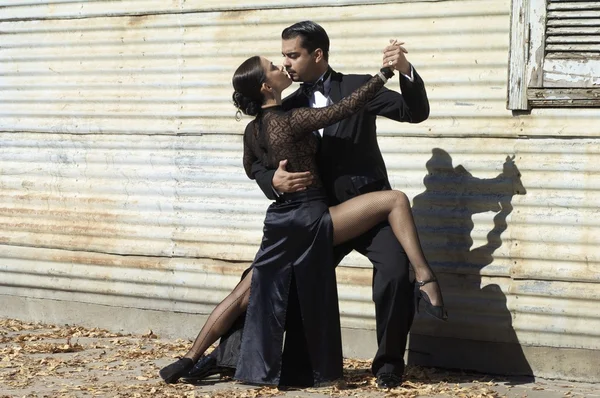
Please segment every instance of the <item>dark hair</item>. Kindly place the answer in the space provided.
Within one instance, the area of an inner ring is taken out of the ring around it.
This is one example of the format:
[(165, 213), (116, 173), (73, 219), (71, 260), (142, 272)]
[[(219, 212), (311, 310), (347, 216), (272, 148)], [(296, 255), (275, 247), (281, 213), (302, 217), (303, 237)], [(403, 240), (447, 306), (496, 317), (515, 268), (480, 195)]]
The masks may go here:
[(282, 39), (285, 40), (293, 39), (297, 37), (301, 37), (301, 46), (311, 53), (319, 47), (323, 52), (323, 56), (326, 61), (328, 61), (330, 41), (326, 31), (318, 24), (312, 21), (302, 21), (285, 28), (282, 32)]
[(262, 83), (267, 79), (259, 56), (253, 56), (242, 63), (235, 72), (232, 81), (234, 92), (232, 97), (234, 105), (246, 115), (255, 116), (260, 112), (264, 99), (261, 89)]

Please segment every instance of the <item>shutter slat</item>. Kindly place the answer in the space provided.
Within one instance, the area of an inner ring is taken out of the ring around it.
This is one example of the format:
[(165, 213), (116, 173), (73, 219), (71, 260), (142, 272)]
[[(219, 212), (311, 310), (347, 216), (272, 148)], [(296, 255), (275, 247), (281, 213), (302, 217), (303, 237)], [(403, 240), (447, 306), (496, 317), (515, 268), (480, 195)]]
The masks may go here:
[(547, 44), (546, 49), (547, 57), (550, 57), (551, 53), (556, 52), (585, 52), (596, 55), (600, 54), (600, 43), (596, 44), (578, 44), (564, 43), (562, 44)]
[(589, 19), (577, 18), (575, 19), (550, 19), (546, 22), (548, 27), (600, 27), (600, 19)]
[(586, 9), (584, 10), (568, 10), (548, 11), (548, 19), (576, 18), (591, 18), (596, 19), (600, 18), (600, 9)]
[(586, 59), (592, 59), (597, 57), (597, 54), (590, 52), (561, 52), (559, 49), (553, 52), (546, 55), (545, 59), (567, 59), (571, 60)]
[(556, 35), (548, 36), (546, 41), (547, 45), (547, 50), (550, 49), (550, 44), (591, 44), (589, 45), (600, 44), (599, 35), (574, 35)]
[(600, 26), (596, 27), (586, 26), (584, 27), (548, 27), (547, 31), (547, 35), (550, 37), (574, 36), (579, 35), (596, 35), (600, 34)]
[(553, 11), (568, 10), (600, 10), (600, 1), (550, 1), (547, 8), (549, 12)]

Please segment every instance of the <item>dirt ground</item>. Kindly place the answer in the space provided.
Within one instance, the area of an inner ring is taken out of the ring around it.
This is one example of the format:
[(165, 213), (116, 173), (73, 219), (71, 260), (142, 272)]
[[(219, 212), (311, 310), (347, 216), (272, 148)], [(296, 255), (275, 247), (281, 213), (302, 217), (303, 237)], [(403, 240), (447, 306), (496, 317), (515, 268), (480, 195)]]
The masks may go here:
[(370, 362), (366, 361), (345, 359), (345, 379), (329, 387), (292, 390), (281, 390), (274, 388), (246, 386), (226, 378), (214, 378), (200, 385), (183, 384), (165, 385), (158, 376), (158, 370), (186, 352), (190, 345), (190, 341), (161, 339), (150, 331), (144, 335), (130, 335), (114, 333), (104, 330), (65, 325), (60, 326), (28, 323), (10, 319), (0, 319), (0, 398), (61, 397), (212, 397), (220, 398), (289, 397), (453, 397), (476, 398), (509, 397), (600, 397), (600, 385), (546, 380), (523, 382), (485, 375), (454, 372), (430, 368), (408, 367), (402, 387), (390, 390), (378, 390), (369, 371)]

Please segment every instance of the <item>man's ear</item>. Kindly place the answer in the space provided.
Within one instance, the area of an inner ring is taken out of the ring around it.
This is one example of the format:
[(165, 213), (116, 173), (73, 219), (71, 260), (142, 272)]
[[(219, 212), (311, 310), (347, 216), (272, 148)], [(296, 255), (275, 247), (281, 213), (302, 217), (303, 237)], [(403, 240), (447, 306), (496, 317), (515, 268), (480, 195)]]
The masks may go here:
[(315, 62), (319, 62), (323, 60), (323, 50), (320, 48), (316, 48), (313, 53), (315, 58)]

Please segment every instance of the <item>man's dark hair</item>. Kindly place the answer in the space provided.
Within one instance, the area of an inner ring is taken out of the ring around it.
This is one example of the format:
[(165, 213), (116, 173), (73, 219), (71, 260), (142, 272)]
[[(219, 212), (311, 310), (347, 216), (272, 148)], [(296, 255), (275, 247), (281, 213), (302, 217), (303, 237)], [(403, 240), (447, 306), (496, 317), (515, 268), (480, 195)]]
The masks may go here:
[(311, 53), (319, 47), (323, 52), (324, 60), (328, 61), (330, 41), (326, 31), (318, 24), (312, 21), (302, 21), (285, 28), (282, 32), (282, 39), (285, 40), (293, 39), (297, 37), (301, 37), (301, 46)]

